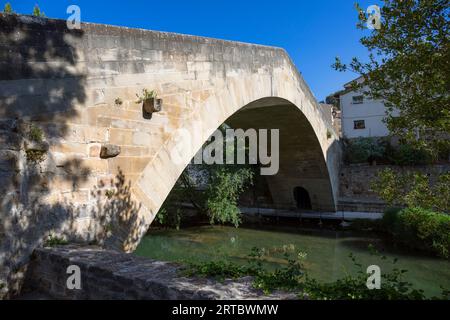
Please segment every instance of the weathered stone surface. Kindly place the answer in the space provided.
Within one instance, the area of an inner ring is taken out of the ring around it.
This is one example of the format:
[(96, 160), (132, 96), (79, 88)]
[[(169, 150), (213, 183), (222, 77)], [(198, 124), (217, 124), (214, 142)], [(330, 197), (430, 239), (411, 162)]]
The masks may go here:
[(48, 142), (44, 141), (36, 142), (37, 141), (32, 141), (28, 139), (24, 139), (24, 149), (27, 150), (39, 151), (43, 152), (47, 152), (48, 151), (50, 147)]
[[(26, 296), (31, 292), (38, 292), (49, 298), (58, 299), (93, 299), (126, 300), (134, 299), (143, 300), (181, 300), (204, 299), (213, 300), (232, 299), (298, 299), (297, 295), (284, 292), (277, 292), (265, 296), (261, 290), (257, 290), (252, 287), (252, 278), (243, 278), (239, 280), (227, 280), (220, 282), (211, 279), (199, 278), (188, 278), (181, 276), (180, 265), (152, 260), (118, 252), (92, 247), (63, 246), (63, 247), (36, 249), (29, 267), (24, 289), (21, 294)], [(68, 290), (66, 284), (67, 276), (67, 268), (71, 265), (77, 265), (81, 270), (81, 290)]]
[(100, 154), (100, 158), (105, 159), (117, 157), (121, 152), (121, 147), (116, 145), (108, 144), (107, 145), (103, 145), (101, 148)]
[(13, 150), (18, 151), (20, 150), (21, 142), (21, 136), (16, 133), (9, 131), (0, 131), (0, 145), (3, 150)]
[(18, 162), (20, 157), (20, 153), (16, 151), (8, 150), (0, 150), (0, 172), (5, 172), (12, 173), (18, 170), (19, 164)]

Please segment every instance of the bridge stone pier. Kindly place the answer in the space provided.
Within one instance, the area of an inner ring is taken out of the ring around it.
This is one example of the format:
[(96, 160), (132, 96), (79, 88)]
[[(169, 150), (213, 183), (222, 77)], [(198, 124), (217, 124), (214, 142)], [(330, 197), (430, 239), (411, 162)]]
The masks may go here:
[[(63, 237), (72, 242), (94, 243), (129, 252), (133, 251), (148, 228), (185, 166), (172, 162), (170, 156), (177, 143), (179, 129), (195, 132), (202, 131), (192, 143), (198, 150), (216, 128), (226, 121), (233, 127), (280, 129), (280, 173), (267, 178), (275, 203), (294, 204), (293, 188), (300, 186), (309, 191), (313, 209), (324, 211), (335, 211), (338, 188), (338, 171), (340, 155), (338, 139), (331, 125), (325, 121), (318, 104), (288, 55), (283, 49), (200, 37), (94, 24), (82, 24), (81, 30), (67, 30), (66, 21), (0, 14), (0, 278), (4, 292), (18, 290), (31, 252), (50, 236), (56, 239)], [(144, 88), (156, 91), (163, 100), (163, 111), (147, 115), (135, 98)], [(107, 145), (120, 146), (120, 155), (105, 159), (100, 156), (101, 148)], [(193, 153), (181, 155), (187, 163), (193, 157)]]

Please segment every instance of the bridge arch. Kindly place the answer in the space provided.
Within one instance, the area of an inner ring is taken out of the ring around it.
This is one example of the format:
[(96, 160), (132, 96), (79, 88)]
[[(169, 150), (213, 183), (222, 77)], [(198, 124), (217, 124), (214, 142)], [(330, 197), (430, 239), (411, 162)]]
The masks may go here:
[[(228, 78), (226, 86), (197, 105), (198, 112), (178, 124), (177, 129), (151, 162), (146, 166), (132, 190), (138, 200), (143, 206), (138, 213), (140, 217), (139, 222), (121, 233), (129, 237), (125, 239), (113, 237), (116, 243), (110, 241), (109, 245), (114, 247), (121, 246), (127, 251), (133, 251), (148, 228), (179, 177), (196, 152), (182, 154), (182, 161), (174, 162), (171, 156), (180, 140), (178, 135), (188, 132), (192, 133), (202, 129), (201, 134), (192, 135), (193, 150), (198, 150), (221, 124), (226, 123), (235, 129), (280, 129), (280, 170), (278, 174), (266, 177), (275, 206), (286, 208), (297, 208), (295, 196), (293, 197), (292, 190), (299, 185), (305, 186), (310, 195), (311, 209), (333, 213), (336, 209), (336, 185), (337, 161), (332, 150), (338, 148), (335, 135), (330, 139), (328, 133), (332, 132), (323, 119), (320, 110), (308, 100), (299, 88), (274, 77), (266, 78), (251, 74), (248, 78)], [(298, 105), (283, 97), (272, 96), (275, 82), (280, 84), (275, 89), (286, 93), (296, 89), (299, 97), (286, 96), (293, 100), (297, 100)]]
[[(13, 165), (24, 163), (23, 153), (12, 150), (10, 145), (22, 140), (17, 131), (17, 119), (31, 123), (45, 131), (48, 145), (46, 161), (38, 166), (39, 179), (21, 179), (28, 174), (25, 166), (10, 169), (18, 174), (0, 175), (2, 190), (1, 214), (5, 217), (0, 234), (8, 234), (10, 241), (5, 241), (0, 251), (13, 254), (18, 247), (25, 247), (24, 257), (51, 232), (62, 234), (67, 238), (86, 243), (103, 238), (104, 233), (111, 233), (106, 240), (106, 246), (132, 252), (145, 233), (185, 166), (172, 161), (170, 155), (176, 145), (178, 131), (197, 132), (199, 122), (203, 128), (193, 144), (200, 148), (213, 131), (226, 121), (235, 128), (280, 128), (280, 173), (268, 179), (277, 203), (293, 205), (292, 188), (300, 184), (310, 192), (313, 208), (323, 211), (335, 211), (338, 190), (338, 172), (340, 155), (338, 138), (300, 74), (286, 52), (279, 48), (169, 33), (94, 24), (82, 24), (81, 30), (68, 30), (65, 21), (0, 14), (1, 36), (5, 44), (3, 53), (7, 59), (0, 74), (0, 120), (10, 136), (0, 155)], [(156, 90), (164, 102), (162, 111), (145, 118), (141, 106), (135, 103), (136, 95), (144, 89)], [(111, 192), (108, 183), (121, 172), (121, 181), (129, 180), (131, 184), (120, 190), (115, 200), (104, 197)], [(121, 153), (116, 157), (102, 158), (100, 150), (105, 145), (121, 146)], [(105, 215), (119, 216), (118, 222), (111, 232), (105, 232)], [(15, 216), (10, 212), (21, 212), (28, 209), (31, 216), (21, 215), (24, 221), (16, 229)], [(184, 163), (188, 162), (195, 155), (186, 152)], [(40, 210), (50, 213), (41, 216)]]

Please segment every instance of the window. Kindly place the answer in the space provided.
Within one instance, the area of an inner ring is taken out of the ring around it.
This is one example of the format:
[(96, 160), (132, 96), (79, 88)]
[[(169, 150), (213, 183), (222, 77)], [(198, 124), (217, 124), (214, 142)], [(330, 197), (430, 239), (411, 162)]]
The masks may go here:
[(356, 130), (360, 129), (364, 129), (366, 128), (365, 125), (365, 120), (357, 120), (355, 121), (354, 122), (354, 129)]
[(361, 96), (353, 96), (352, 98), (353, 104), (363, 104), (364, 102), (364, 96), (360, 95)]

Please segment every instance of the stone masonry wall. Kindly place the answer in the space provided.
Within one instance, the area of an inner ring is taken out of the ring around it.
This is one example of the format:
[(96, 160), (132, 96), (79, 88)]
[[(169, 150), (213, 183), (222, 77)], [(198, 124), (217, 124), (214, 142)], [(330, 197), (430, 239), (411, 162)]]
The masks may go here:
[[(222, 283), (210, 279), (200, 278), (186, 278), (181, 275), (179, 265), (172, 263), (155, 261), (115, 251), (105, 250), (93, 247), (63, 247), (37, 249), (33, 255), (22, 295), (32, 292), (36, 292), (57, 299), (72, 299), (85, 300), (89, 299), (124, 300), (132, 299), (147, 300), (179, 300), (202, 299), (214, 300), (227, 299), (296, 299), (296, 295), (280, 292), (275, 292), (268, 296), (264, 295), (262, 291), (252, 288), (252, 278), (244, 278), (240, 280), (227, 280)], [(77, 265), (81, 271), (81, 290), (71, 290), (67, 288), (67, 267)]]
[(356, 165), (342, 166), (340, 174), (340, 191), (339, 204), (340, 210), (347, 211), (380, 212), (384, 212), (385, 204), (371, 188), (371, 184), (380, 172), (387, 168), (391, 169), (398, 173), (413, 171), (418, 171), (431, 176), (432, 183), (440, 175), (450, 171), (450, 164), (423, 166), (406, 166), (402, 167), (398, 166), (372, 165)]

